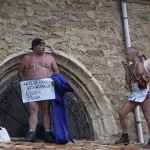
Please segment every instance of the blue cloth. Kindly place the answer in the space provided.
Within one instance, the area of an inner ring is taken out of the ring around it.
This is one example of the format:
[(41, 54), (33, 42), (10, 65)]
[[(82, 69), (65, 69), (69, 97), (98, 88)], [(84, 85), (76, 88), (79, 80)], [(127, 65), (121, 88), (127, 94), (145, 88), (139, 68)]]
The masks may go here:
[(66, 80), (60, 73), (57, 73), (50, 77), (55, 81), (55, 93), (56, 99), (54, 100), (52, 100), (52, 106), (51, 104), (52, 109), (52, 113), (54, 126), (54, 130), (55, 140), (57, 144), (63, 144), (68, 143), (69, 139), (68, 134), (68, 128), (67, 119), (66, 110), (65, 93), (68, 92), (72, 92), (74, 91), (67, 81)]

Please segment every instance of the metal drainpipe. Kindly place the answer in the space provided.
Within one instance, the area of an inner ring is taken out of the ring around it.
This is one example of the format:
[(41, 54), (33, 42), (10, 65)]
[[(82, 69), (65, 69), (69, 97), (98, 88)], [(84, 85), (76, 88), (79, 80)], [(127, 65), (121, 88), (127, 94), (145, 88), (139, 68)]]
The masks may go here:
[[(131, 47), (130, 35), (129, 31), (128, 18), (127, 12), (126, 3), (125, 1), (121, 0), (122, 13), (123, 19), (124, 30), (125, 36), (126, 48)], [(139, 106), (138, 105), (135, 109), (135, 116), (137, 125), (138, 137), (140, 143), (144, 143), (143, 133), (142, 128), (140, 114)]]

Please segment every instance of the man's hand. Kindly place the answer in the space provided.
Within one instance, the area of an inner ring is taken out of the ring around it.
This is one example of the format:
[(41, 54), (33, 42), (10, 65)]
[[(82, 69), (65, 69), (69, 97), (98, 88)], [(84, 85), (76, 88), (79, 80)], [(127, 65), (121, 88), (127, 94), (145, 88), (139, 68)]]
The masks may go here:
[(55, 86), (55, 81), (52, 81), (52, 85)]
[(124, 69), (128, 69), (128, 63), (127, 65), (126, 61), (122, 60), (122, 64), (124, 68)]
[(147, 86), (149, 82), (149, 78), (145, 73), (138, 81), (138, 86), (140, 89), (144, 89), (148, 87)]
[(149, 76), (145, 73), (143, 75), (143, 79), (147, 82), (149, 82), (150, 80)]

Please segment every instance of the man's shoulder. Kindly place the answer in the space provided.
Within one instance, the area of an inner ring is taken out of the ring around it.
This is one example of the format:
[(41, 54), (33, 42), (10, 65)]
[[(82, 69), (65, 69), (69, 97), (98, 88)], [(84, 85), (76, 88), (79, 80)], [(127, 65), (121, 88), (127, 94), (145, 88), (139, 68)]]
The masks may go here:
[(24, 54), (23, 59), (26, 59), (24, 60), (31, 58), (32, 57), (32, 53), (27, 53), (29, 54)]
[(129, 65), (129, 69), (130, 67), (132, 69), (134, 65), (133, 64), (133, 63)]
[(143, 62), (139, 61), (139, 65), (143, 65)]
[(139, 60), (138, 65), (140, 68), (143, 68), (144, 66), (143, 62), (140, 62)]
[(138, 62), (135, 64), (132, 63), (129, 67), (131, 68), (135, 66), (136, 65), (143, 65), (143, 62), (139, 62), (141, 61)]
[(46, 57), (53, 58), (52, 54), (48, 53), (44, 53), (46, 54)]

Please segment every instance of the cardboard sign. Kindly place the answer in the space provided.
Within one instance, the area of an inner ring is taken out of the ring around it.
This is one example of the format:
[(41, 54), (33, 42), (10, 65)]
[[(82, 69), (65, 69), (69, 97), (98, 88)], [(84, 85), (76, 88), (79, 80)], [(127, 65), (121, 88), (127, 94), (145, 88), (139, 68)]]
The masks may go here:
[(46, 78), (42, 79), (34, 80), (22, 81), (20, 82), (22, 97), (23, 103), (35, 101), (48, 100), (56, 99), (55, 98), (55, 92), (53, 84), (52, 86), (52, 81), (54, 81), (50, 78)]

